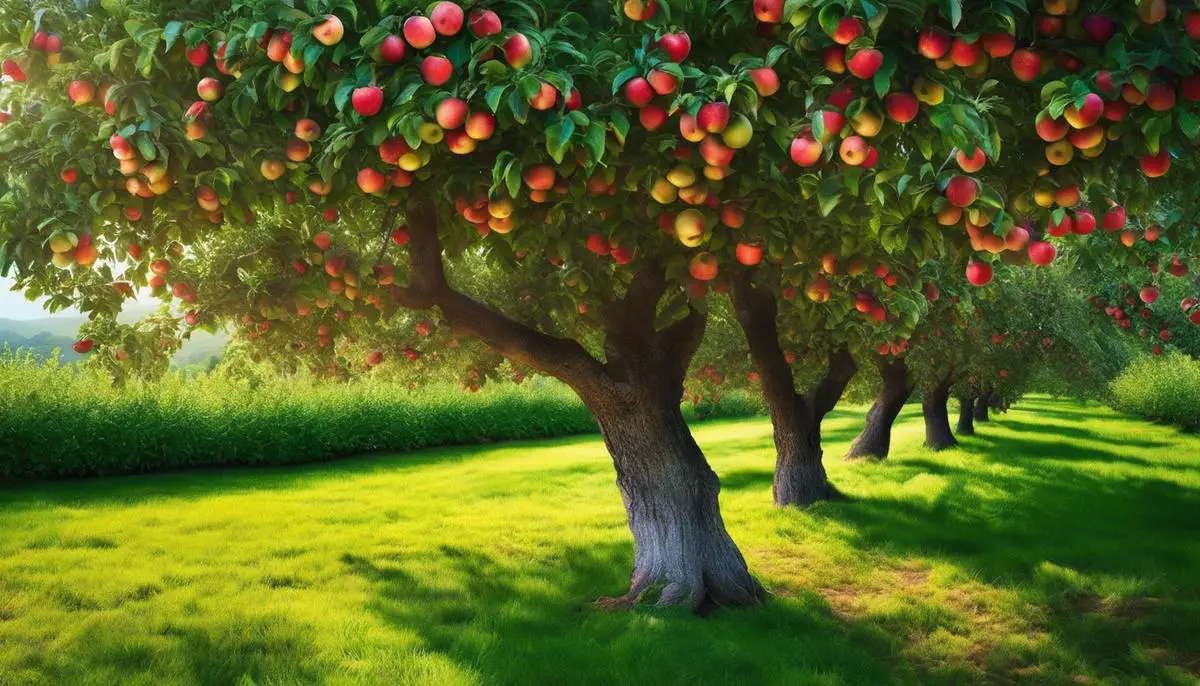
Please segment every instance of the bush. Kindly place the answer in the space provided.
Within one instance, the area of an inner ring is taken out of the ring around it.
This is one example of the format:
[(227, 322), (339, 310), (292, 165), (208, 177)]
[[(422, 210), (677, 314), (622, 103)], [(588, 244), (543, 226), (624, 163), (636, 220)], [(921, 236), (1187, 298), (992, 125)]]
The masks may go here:
[[(598, 428), (586, 408), (566, 386), (551, 379), (535, 377), (522, 384), (489, 384), (475, 394), (447, 384), (410, 390), (406, 385), (367, 379), (337, 384), (278, 378), (242, 380), (211, 374), (188, 377), (174, 374), (155, 382), (133, 381), (117, 389), (102, 374), (81, 368), (12, 357), (0, 359), (0, 477), (55, 477), (117, 474), (212, 465), (269, 465), (304, 462), (375, 451), (403, 451), (435, 446), (517, 439), (532, 439), (595, 432)], [(745, 416), (759, 412), (760, 404), (736, 394), (717, 405), (698, 408), (701, 417)], [(689, 406), (684, 413), (694, 419), (698, 412)]]
[(1145, 357), (1135, 360), (1111, 385), (1114, 407), (1119, 410), (1150, 419), (1175, 424), (1190, 430), (1200, 430), (1200, 361), (1176, 352), (1159, 357)]

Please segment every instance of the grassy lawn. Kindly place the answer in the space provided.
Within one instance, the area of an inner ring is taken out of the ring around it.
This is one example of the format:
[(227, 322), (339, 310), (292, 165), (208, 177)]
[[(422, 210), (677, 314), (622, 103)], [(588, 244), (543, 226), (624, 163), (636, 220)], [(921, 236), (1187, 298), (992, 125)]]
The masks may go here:
[(861, 410), (836, 412), (825, 424), (830, 478), (853, 499), (800, 512), (771, 507), (772, 436), (766, 420), (711, 422), (695, 432), (723, 481), (722, 504), (728, 527), (774, 598), (765, 607), (698, 618), (679, 612), (604, 613), (589, 601), (626, 590), (632, 546), (608, 458), (596, 437), (440, 450), (284, 468), (203, 471), (0, 488), (0, 684), (844, 684), (1194, 684), (1200, 675), (1200, 438), (1069, 402), (1040, 398), (1025, 401), (956, 450), (936, 455), (923, 450), (919, 408), (906, 409), (887, 463), (849, 465), (839, 459), (861, 420)]

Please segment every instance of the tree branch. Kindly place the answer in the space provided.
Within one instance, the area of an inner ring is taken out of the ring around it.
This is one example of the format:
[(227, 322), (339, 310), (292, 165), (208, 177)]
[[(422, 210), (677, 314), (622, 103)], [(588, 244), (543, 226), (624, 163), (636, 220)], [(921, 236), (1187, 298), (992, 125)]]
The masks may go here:
[(585, 400), (598, 391), (614, 391), (616, 387), (603, 368), (577, 341), (548, 335), (518, 321), (452, 288), (446, 279), (435, 207), (429, 200), (416, 200), (406, 209), (409, 226), (410, 286), (395, 291), (397, 301), (403, 306), (417, 309), (440, 308), (443, 317), (455, 329), (476, 337), (495, 350), (515, 361), (560, 379), (577, 391)]
[(821, 419), (834, 408), (851, 380), (857, 372), (858, 368), (856, 362), (846, 347), (842, 346), (829, 357), (827, 372), (821, 380), (808, 394), (813, 411)]
[(795, 413), (806, 400), (795, 392), (791, 369), (779, 344), (776, 318), (777, 305), (773, 292), (753, 286), (750, 270), (742, 270), (734, 277), (731, 292), (735, 312), (747, 339), (751, 357), (760, 376), (765, 401), (773, 414)]

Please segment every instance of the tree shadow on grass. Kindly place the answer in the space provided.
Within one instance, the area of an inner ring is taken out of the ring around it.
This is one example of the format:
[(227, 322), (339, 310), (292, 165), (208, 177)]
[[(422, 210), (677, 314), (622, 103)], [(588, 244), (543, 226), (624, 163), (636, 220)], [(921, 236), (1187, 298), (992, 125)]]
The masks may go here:
[[(878, 476), (904, 485), (921, 474), (937, 475), (941, 488), (909, 498), (865, 496), (849, 504), (835, 503), (814, 511), (813, 516), (850, 526), (849, 543), (863, 551), (887, 549), (952, 562), (967, 575), (1015, 592), (1045, 612), (1042, 622), (1057, 646), (1105, 676), (1167, 684), (1194, 684), (1197, 674), (1185, 675), (1178, 667), (1200, 656), (1200, 593), (1194, 579), (1200, 567), (1200, 547), (1194, 533), (1200, 529), (1200, 490), (1169, 481), (1123, 475), (1093, 475), (1074, 467), (1029, 457), (1060, 457), (1066, 445), (1026, 439), (984, 436), (964, 441), (963, 450), (987, 461), (1008, 464), (1012, 469), (961, 467), (930, 459), (900, 459), (875, 467)], [(1102, 451), (1080, 449), (1077, 460), (1099, 459), (1141, 464), (1134, 460)]]
[[(631, 563), (632, 551), (628, 545), (555, 548), (551, 554), (497, 556), (450, 545), (440, 547), (437, 560), (382, 559), (349, 552), (341, 558), (348, 573), (367, 579), (375, 592), (368, 608), (397, 630), (416, 632), (429, 648), (483, 675), (487, 683), (504, 684), (865, 684), (918, 683), (910, 667), (893, 659), (897, 638), (873, 627), (858, 625), (835, 617), (824, 600), (812, 593), (774, 598), (762, 607), (723, 612), (702, 619), (680, 609), (660, 610), (647, 607), (623, 612), (609, 612), (594, 606), (596, 592), (628, 585), (620, 575)], [(419, 573), (417, 567), (432, 564), (442, 571), (436, 576)]]
[(1102, 436), (1092, 431), (1072, 426), (1055, 425), (1049, 428), (1046, 424), (1038, 424), (1011, 418), (1006, 418), (997, 423), (1007, 429), (1021, 433), (1034, 433), (1044, 435), (1051, 433), (1056, 437), (1070, 438), (1093, 441), (1115, 445), (1142, 448), (1153, 448), (1166, 447), (1172, 444), (1161, 441), (1124, 438), (1117, 440)]

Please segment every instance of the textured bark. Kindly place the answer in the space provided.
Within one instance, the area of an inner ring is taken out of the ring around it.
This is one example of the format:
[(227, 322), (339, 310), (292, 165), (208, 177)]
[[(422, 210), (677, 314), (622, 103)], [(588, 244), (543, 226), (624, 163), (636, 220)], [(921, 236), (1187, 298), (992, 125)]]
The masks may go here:
[(772, 487), (774, 503), (778, 506), (807, 506), (819, 500), (841, 497), (840, 493), (828, 480), (822, 463), (821, 424), (824, 416), (834, 407), (857, 370), (856, 362), (844, 347), (830, 356), (824, 377), (807, 393), (796, 392), (791, 369), (780, 346), (777, 322), (777, 302), (772, 291), (752, 286), (749, 272), (744, 272), (735, 278), (732, 294), (736, 313), (747, 338), (752, 359), (760, 375), (763, 397), (771, 418), (777, 456)]
[(749, 572), (741, 554), (725, 529), (718, 506), (719, 482), (690, 433), (678, 407), (686, 371), (703, 335), (706, 317), (695, 310), (660, 332), (655, 330), (656, 307), (668, 285), (657, 265), (650, 264), (635, 275), (623, 299), (600, 309), (597, 314), (605, 331), (605, 362), (598, 361), (576, 341), (552, 336), (518, 321), (452, 288), (445, 277), (435, 211), (427, 201), (417, 200), (406, 209), (411, 239), (409, 250), (411, 269), (409, 286), (393, 288), (393, 296), (404, 307), (423, 309), (436, 307), (455, 331), (474, 336), (509, 358), (558, 378), (572, 387), (596, 417), (613, 461), (636, 549), (629, 593), (603, 602), (610, 607), (626, 607), (653, 593), (659, 605), (683, 605), (699, 610), (720, 606), (756, 604), (764, 598), (764, 591)]
[(922, 398), (922, 409), (925, 427), (925, 447), (934, 450), (943, 450), (954, 446), (958, 443), (951, 430), (947, 407), (951, 382), (948, 378), (925, 389)]
[(867, 415), (864, 427), (852, 443), (846, 458), (851, 459), (866, 458), (885, 459), (890, 451), (891, 430), (895, 420), (915, 388), (915, 384), (903, 359), (897, 358), (886, 361), (880, 361), (879, 368), (883, 383), (877, 396)]
[(977, 422), (986, 422), (990, 421), (989, 416), (989, 408), (991, 396), (991, 391), (984, 391), (984, 393), (976, 399), (974, 407), (974, 420)]
[(976, 400), (973, 396), (963, 396), (959, 398), (959, 412), (956, 433), (960, 436), (969, 436), (975, 434), (974, 423), (974, 404)]

